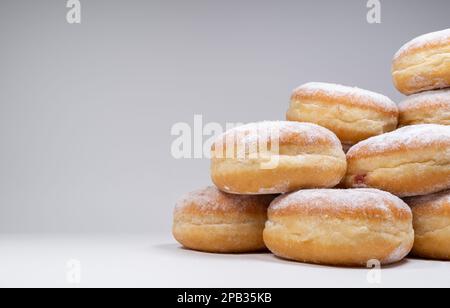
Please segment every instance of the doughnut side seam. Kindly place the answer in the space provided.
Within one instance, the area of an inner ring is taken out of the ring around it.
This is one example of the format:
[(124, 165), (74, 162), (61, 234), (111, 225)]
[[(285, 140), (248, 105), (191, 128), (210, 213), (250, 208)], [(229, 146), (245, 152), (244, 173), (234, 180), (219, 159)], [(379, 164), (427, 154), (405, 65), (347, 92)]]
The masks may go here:
[[(299, 112), (298, 110), (303, 106), (310, 106), (314, 107), (323, 108), (334, 109), (336, 113), (342, 113), (339, 109), (339, 105), (337, 104), (336, 106), (332, 107), (327, 106), (327, 104), (313, 103), (310, 102), (306, 103), (299, 101), (295, 102), (301, 106), (296, 107), (292, 106), (291, 106), (288, 111), (288, 115), (290, 112)], [(343, 107), (350, 109), (358, 109), (358, 111), (366, 113), (382, 113), (386, 117), (395, 117), (395, 116), (385, 111), (381, 111), (369, 106), (360, 106), (356, 105), (354, 106), (350, 106), (344, 105)], [(382, 122), (382, 120), (374, 119), (360, 119), (353, 121), (345, 121), (339, 118), (336, 120), (340, 120), (346, 123), (356, 123), (357, 121), (370, 120), (378, 122)]]
[(450, 231), (450, 223), (449, 225), (445, 227), (439, 228), (432, 230), (421, 233), (416, 232), (416, 236), (422, 237), (435, 233), (443, 231), (448, 230)]
[[(349, 223), (345, 220), (341, 220), (341, 223), (356, 229), (360, 228), (364, 228), (367, 229), (368, 233), (372, 233), (381, 235), (385, 235), (394, 238), (400, 238), (404, 236), (405, 235), (409, 235), (409, 231), (405, 231), (389, 232), (376, 230), (367, 226), (360, 226), (353, 224)], [(289, 228), (282, 224), (282, 223), (270, 221), (271, 225), (272, 224), (271, 228), (279, 228), (283, 230), (288, 234), (290, 234), (296, 237), (302, 238), (306, 238), (310, 237), (309, 234), (302, 234), (297, 232), (293, 232), (289, 231)], [(339, 233), (339, 234), (348, 239), (350, 239), (354, 240), (354, 237), (352, 237), (342, 234), (344, 233)], [(309, 242), (312, 239), (308, 239)]]
[(248, 225), (260, 225), (264, 227), (264, 222), (256, 222), (258, 221), (252, 222), (248, 222), (228, 223), (198, 223), (183, 221), (177, 221), (177, 223), (182, 224), (184, 224), (194, 226), (229, 226)]
[[(404, 166), (422, 164), (426, 164), (429, 166), (446, 166), (450, 165), (450, 162), (445, 162), (439, 163), (438, 161), (434, 160), (425, 160), (427, 161), (422, 161), (410, 162), (404, 163), (390, 167), (377, 167), (365, 173), (370, 174), (377, 171), (384, 170), (398, 169), (404, 167)], [(350, 176), (359, 174), (358, 171), (357, 173), (353, 173), (349, 174)]]
[[(441, 53), (430, 56), (429, 56), (424, 60), (422, 62), (399, 69), (396, 69), (392, 72), (397, 73), (401, 73), (419, 68), (423, 66), (427, 66), (435, 62), (439, 65), (440, 65), (448, 61), (450, 61), (450, 53)], [(442, 59), (438, 59), (440, 60), (438, 62), (436, 58), (438, 57), (442, 57)]]

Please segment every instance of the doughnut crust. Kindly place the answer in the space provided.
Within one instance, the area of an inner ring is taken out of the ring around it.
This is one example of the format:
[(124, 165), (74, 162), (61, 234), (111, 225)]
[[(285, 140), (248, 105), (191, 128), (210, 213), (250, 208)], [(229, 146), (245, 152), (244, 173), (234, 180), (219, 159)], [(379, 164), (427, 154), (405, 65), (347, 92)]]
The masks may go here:
[(344, 266), (366, 266), (369, 260), (378, 260), (382, 264), (389, 264), (397, 262), (407, 256), (413, 246), (414, 234), (412, 226), (412, 214), (410, 208), (400, 199), (388, 193), (373, 189), (363, 189), (341, 190), (325, 189), (323, 190), (305, 190), (279, 197), (272, 202), (268, 212), (269, 219), (264, 230), (264, 240), (268, 248), (276, 255), (283, 258), (302, 262), (320, 264)]
[(177, 241), (185, 247), (194, 250), (216, 253), (244, 253), (265, 250), (262, 235), (267, 216), (267, 208), (276, 196), (240, 196), (227, 194), (212, 186), (204, 189), (198, 190), (184, 196), (177, 204), (174, 212), (173, 235)]
[(426, 196), (410, 198), (405, 200), (412, 208), (413, 214), (414, 228), (416, 232), (413, 253), (416, 256), (431, 259), (450, 260), (450, 191), (443, 192)]
[(347, 174), (343, 182), (346, 188), (376, 188), (390, 192), (400, 197), (416, 196), (429, 194), (445, 190), (450, 188), (450, 126), (424, 124), (405, 127), (390, 133), (368, 139), (352, 147), (347, 154), (348, 168)]
[(292, 122), (262, 122), (247, 125), (233, 129), (218, 138), (212, 148), (212, 158), (211, 173), (214, 184), (221, 190), (229, 193), (246, 195), (259, 194), (274, 194), (290, 192), (303, 188), (324, 188), (337, 186), (345, 174), (347, 165), (344, 152), (338, 138), (328, 130), (315, 124)]
[(395, 103), (387, 97), (380, 94), (357, 88), (348, 87), (334, 84), (320, 83), (309, 83), (296, 88), (292, 94), (290, 107), (287, 113), (287, 120), (294, 121), (314, 123), (327, 128), (334, 132), (344, 145), (344, 147), (353, 145), (361, 141), (393, 130), (397, 128), (398, 115), (398, 109)]
[(409, 125), (424, 124), (433, 124), (450, 125), (450, 89), (426, 92), (411, 96), (401, 103), (399, 105), (400, 114), (399, 123), (401, 127)]
[(409, 95), (429, 90), (441, 89), (450, 87), (450, 28), (442, 31), (426, 34), (411, 41), (402, 47), (396, 54), (393, 61), (392, 71), (394, 83), (398, 90), (404, 94)]

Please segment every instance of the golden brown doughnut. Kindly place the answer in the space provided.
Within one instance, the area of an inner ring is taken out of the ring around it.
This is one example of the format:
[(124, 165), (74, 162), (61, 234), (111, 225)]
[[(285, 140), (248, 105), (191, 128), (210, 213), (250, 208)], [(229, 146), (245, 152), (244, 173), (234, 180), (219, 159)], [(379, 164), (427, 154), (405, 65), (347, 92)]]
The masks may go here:
[(450, 89), (445, 89), (447, 90), (432, 91), (422, 93), (411, 96), (401, 103), (399, 105), (400, 114), (399, 123), (401, 127), (409, 125), (424, 124), (433, 124), (450, 125)]
[(383, 95), (362, 89), (333, 84), (321, 83), (309, 83), (296, 88), (292, 94), (290, 107), (287, 113), (287, 119), (291, 121), (308, 122), (317, 124), (327, 128), (334, 132), (343, 144), (344, 148), (351, 146), (365, 139), (397, 129), (398, 113), (398, 109), (395, 103), (387, 97)]
[(404, 94), (409, 95), (429, 90), (441, 89), (450, 87), (450, 28), (442, 31), (426, 34), (411, 41), (402, 47), (396, 54), (393, 61), (392, 71), (394, 83), (398, 90)]
[(450, 126), (428, 124), (407, 126), (396, 131), (363, 141), (351, 148), (347, 154), (348, 168), (347, 174), (343, 182), (346, 188), (365, 188), (369, 187), (381, 189), (402, 197), (425, 195), (448, 189), (450, 189)]
[(241, 253), (259, 251), (265, 249), (262, 236), (264, 225), (267, 219), (267, 208), (275, 197), (270, 195), (262, 196), (243, 196), (226, 194), (213, 186), (187, 194), (178, 202), (174, 212), (173, 233), (176, 240), (186, 248), (200, 251), (216, 253)]
[(414, 233), (412, 226), (412, 214), (410, 208), (400, 199), (386, 192), (373, 189), (356, 189), (346, 190), (325, 189), (321, 190), (305, 190), (279, 197), (272, 202), (268, 212), (269, 219), (264, 230), (264, 240), (267, 246), (275, 255), (287, 259), (310, 263), (346, 266), (366, 266), (369, 260), (377, 260), (382, 264), (390, 264), (402, 260), (410, 251), (413, 245)]
[(218, 138), (212, 149), (212, 164), (211, 169), (212, 179), (216, 186), (223, 191), (236, 194), (275, 194), (289, 192), (304, 188), (320, 188), (333, 187), (338, 184), (345, 174), (346, 168), (345, 154), (337, 137), (327, 129), (314, 124), (293, 122), (262, 122), (247, 125), (233, 129)]
[(431, 259), (450, 260), (450, 191), (443, 192), (431, 195), (406, 199), (406, 201), (412, 208), (413, 213), (414, 229), (416, 233), (413, 254), (417, 256)]

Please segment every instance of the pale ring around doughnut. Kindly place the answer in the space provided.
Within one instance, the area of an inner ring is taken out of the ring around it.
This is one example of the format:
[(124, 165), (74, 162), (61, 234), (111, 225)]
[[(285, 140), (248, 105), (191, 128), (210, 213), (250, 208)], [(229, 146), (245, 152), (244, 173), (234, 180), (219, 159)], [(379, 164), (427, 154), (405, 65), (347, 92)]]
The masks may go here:
[(412, 207), (415, 233), (415, 241), (413, 251), (413, 255), (429, 259), (450, 260), (450, 191), (443, 192), (426, 196), (410, 198), (404, 200)]
[(213, 186), (187, 194), (178, 202), (174, 212), (173, 235), (178, 242), (188, 249), (214, 253), (244, 253), (261, 251), (266, 249), (263, 240), (263, 231), (267, 216), (267, 208), (276, 196), (243, 196), (226, 194)]
[(386, 96), (373, 92), (357, 88), (325, 83), (308, 83), (295, 89), (292, 95), (290, 107), (287, 113), (287, 119), (291, 121), (307, 122), (314, 123), (327, 128), (336, 134), (343, 144), (344, 150), (353, 145), (365, 139), (392, 131), (397, 128), (398, 114), (398, 109), (396, 104)]
[(370, 261), (378, 261), (380, 265), (398, 262), (408, 255), (413, 245), (414, 233), (412, 226), (412, 214), (410, 208), (400, 199), (386, 192), (373, 189), (358, 189), (346, 190), (324, 189), (322, 190), (304, 190), (294, 193), (281, 196), (274, 200), (269, 208), (268, 215), (269, 220), (264, 231), (264, 241), (271, 252), (278, 256), (286, 259), (308, 263), (342, 266), (367, 266)]

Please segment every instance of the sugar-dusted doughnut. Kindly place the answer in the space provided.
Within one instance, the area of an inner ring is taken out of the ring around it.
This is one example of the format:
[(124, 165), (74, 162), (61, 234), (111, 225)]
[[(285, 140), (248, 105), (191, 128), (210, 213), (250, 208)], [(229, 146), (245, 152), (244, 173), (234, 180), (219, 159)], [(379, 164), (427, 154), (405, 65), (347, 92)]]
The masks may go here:
[(267, 208), (275, 197), (270, 195), (260, 196), (243, 196), (227, 194), (214, 187), (208, 187), (188, 194), (179, 200), (174, 211), (173, 234), (177, 241), (187, 248), (200, 251), (216, 253), (239, 253), (259, 251), (265, 249), (262, 236), (264, 225), (267, 219)]
[(325, 83), (308, 83), (295, 89), (292, 95), (290, 107), (287, 113), (287, 119), (291, 121), (308, 122), (317, 124), (327, 128), (334, 132), (341, 141), (344, 147), (347, 148), (365, 139), (397, 129), (398, 113), (398, 109), (396, 104), (390, 99), (383, 95), (369, 91), (357, 88)]
[(440, 89), (450, 87), (450, 28), (442, 31), (426, 34), (411, 41), (402, 47), (396, 54), (393, 61), (392, 71), (394, 83), (398, 90), (404, 94), (409, 95), (429, 90)]
[(431, 259), (450, 260), (450, 190), (435, 194), (419, 197), (409, 198), (405, 200), (412, 208), (415, 234), (415, 241), (413, 250), (413, 254), (417, 256)]
[(212, 148), (212, 162), (211, 169), (212, 179), (216, 186), (223, 191), (236, 194), (273, 194), (290, 192), (303, 188), (320, 188), (333, 187), (339, 183), (345, 174), (347, 162), (339, 140), (331, 131), (314, 124), (293, 122), (262, 122), (247, 125), (230, 130), (216, 140)]
[(400, 115), (399, 120), (399, 124), (401, 127), (409, 125), (422, 124), (435, 124), (450, 125), (450, 89), (444, 89), (446, 90), (441, 90), (425, 92), (411, 96), (399, 104)]
[(347, 154), (348, 170), (343, 183), (347, 188), (364, 188), (368, 187), (381, 189), (402, 197), (424, 195), (450, 189), (450, 126), (428, 124), (408, 126), (392, 132), (363, 141), (351, 148)]
[(376, 260), (383, 264), (390, 264), (402, 260), (410, 251), (413, 245), (414, 233), (412, 226), (412, 214), (410, 208), (400, 199), (386, 192), (374, 189), (355, 189), (343, 190), (323, 189), (321, 190), (305, 190), (281, 196), (274, 200), (269, 208), (268, 215), (269, 220), (264, 231), (264, 240), (266, 245), (275, 255), (287, 259), (310, 263), (345, 266), (366, 266), (369, 261)]

